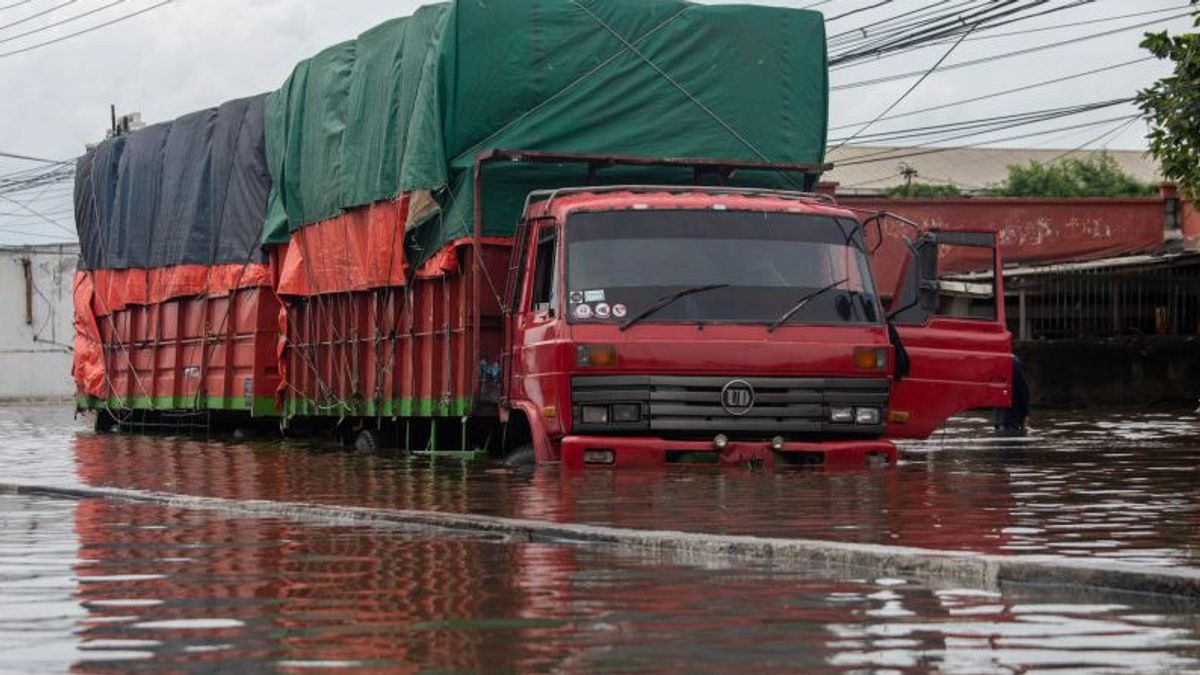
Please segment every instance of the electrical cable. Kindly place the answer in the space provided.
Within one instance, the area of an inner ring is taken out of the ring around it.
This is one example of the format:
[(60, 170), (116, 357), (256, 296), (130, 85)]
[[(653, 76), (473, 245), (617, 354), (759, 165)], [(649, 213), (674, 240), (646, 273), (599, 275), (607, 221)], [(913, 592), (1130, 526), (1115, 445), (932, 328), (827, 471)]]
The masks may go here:
[(1083, 20), (1071, 23), (998, 33), (977, 34), (968, 41), (973, 42), (1050, 31), (1054, 31), (1083, 26), (1104, 23), (1153, 14), (1159, 14), (1183, 9), (1183, 7), (1175, 6), (1151, 10), (1087, 20)]
[[(972, 42), (1009, 37), (1040, 32), (1062, 30), (1081, 26), (1090, 25), (1149, 15), (1183, 10), (1183, 7), (1175, 6), (1114, 16), (1022, 30), (996, 33), (979, 31), (967, 41)], [(928, 47), (949, 43), (950, 38), (935, 40), (925, 44), (917, 44), (907, 48), (894, 50), (879, 55), (875, 61), (905, 53), (909, 53)], [(1011, 21), (995, 23), (992, 28), (1010, 23), (1031, 19), (1052, 12), (1067, 10), (1083, 4), (1094, 2), (1096, 0), (1079, 0), (1076, 4), (1065, 6), (1015, 19)], [(845, 63), (834, 66), (831, 70), (854, 67), (866, 61), (858, 61), (851, 63)]]
[(842, 14), (826, 18), (824, 23), (828, 24), (846, 17), (868, 11), (886, 5), (890, 4), (895, 0), (880, 0), (874, 4), (848, 11)]
[(839, 143), (831, 150), (835, 150), (845, 145), (865, 131), (889, 113), (904, 100), (953, 53), (962, 42), (971, 32), (973, 28), (962, 35), (926, 72), (903, 93), (873, 119)]
[(987, 30), (994, 27), (1070, 9), (1095, 0), (1076, 0), (1072, 4), (1062, 5), (1040, 12), (1028, 13), (1044, 4), (1049, 0), (1031, 0), (1026, 4), (1021, 4), (1016, 0), (1006, 2), (988, 3), (969, 12), (951, 12), (914, 24), (914, 29), (906, 33), (894, 31), (884, 34), (873, 42), (867, 41), (841, 51), (834, 50), (829, 59), (831, 69), (867, 59), (874, 60), (893, 53), (904, 52), (958, 35), (965, 30)]
[(161, 0), (160, 2), (145, 8), (69, 34), (11, 51), (0, 53), (0, 59), (13, 56), (65, 41), (130, 19), (170, 4), (173, 0)]
[(6, 5), (0, 6), (0, 11), (10, 9), (28, 4), (35, 0), (20, 0)]
[(1092, 138), (1072, 149), (1063, 152), (1049, 160), (1047, 163), (1053, 163), (1067, 156), (1081, 151), (1088, 146), (1101, 141), (1106, 137), (1115, 136), (1122, 132), (1123, 130), (1137, 121), (1138, 117), (1134, 117), (1119, 124), (1112, 129), (1106, 131), (1098, 136)]
[(0, 157), (16, 159), (53, 164), (58, 164), (63, 162), (60, 160), (54, 160), (6, 152), (0, 150)]
[[(1057, 119), (1133, 102), (1133, 97), (1120, 98), (1064, 107), (1022, 112), (976, 119), (951, 122), (869, 134), (864, 136), (875, 143), (893, 140), (917, 138), (964, 131), (983, 133), (989, 130), (996, 130)], [(941, 140), (951, 140), (952, 137)]]
[(0, 31), (5, 30), (11, 27), (22, 24), (45, 15), (56, 11), (62, 8), (76, 3), (79, 0), (66, 0), (62, 3), (6, 24), (0, 25)]
[[(1069, 130), (1110, 123), (1120, 120), (1136, 120), (1140, 115), (1127, 116), (1111, 118), (1039, 131), (1015, 135), (998, 139), (991, 139), (974, 143), (949, 147), (924, 148), (911, 152), (891, 155), (883, 157), (877, 157), (878, 153), (856, 156), (848, 161), (838, 162), (837, 167), (874, 163), (938, 153), (981, 146), (990, 143), (998, 143), (1024, 139)], [(893, 148), (886, 152), (893, 152), (899, 148)]]
[[(940, 71), (945, 72), (1022, 55), (1082, 42), (1160, 23), (1162, 21), (1190, 16), (1190, 12), (1127, 26), (1112, 30), (1022, 49), (943, 66)], [(919, 75), (924, 71), (914, 71), (847, 83), (830, 87), (830, 91), (836, 91), (856, 88), (905, 79)]]
[(0, 39), (0, 44), (7, 43), (61, 26), (104, 11), (127, 1), (128, 0), (114, 0), (114, 1), (96, 8), (80, 13), (76, 14), (64, 19), (41, 26), (40, 27)]
[(77, 237), (77, 233), (58, 222), (47, 217), (26, 204), (22, 202), (0, 193), (0, 199), (10, 202), (38, 216), (42, 220), (63, 231), (69, 234), (73, 237)]
[[(1148, 56), (1137, 59), (1039, 82), (969, 98), (959, 100), (884, 117), (880, 121), (892, 120), (980, 101), (1020, 92), (1105, 72), (1136, 64), (1155, 60), (1154, 56)], [(828, 127), (830, 132), (857, 126), (864, 122), (857, 122)]]

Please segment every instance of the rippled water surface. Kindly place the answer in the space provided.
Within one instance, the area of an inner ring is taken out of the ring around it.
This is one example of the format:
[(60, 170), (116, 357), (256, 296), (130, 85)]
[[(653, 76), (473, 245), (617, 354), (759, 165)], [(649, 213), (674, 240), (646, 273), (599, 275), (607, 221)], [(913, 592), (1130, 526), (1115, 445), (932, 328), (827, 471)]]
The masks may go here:
[(1200, 667), (1200, 639), (1194, 605), (1136, 596), (1119, 598), (1044, 588), (1010, 587), (998, 592), (924, 585), (893, 579), (815, 576), (754, 568), (703, 567), (632, 555), (612, 555), (598, 550), (475, 538), (433, 538), (392, 530), (294, 523), (92, 499), (77, 502), (0, 494), (0, 672), (122, 672), (149, 666), (175, 671), (294, 671), (344, 668), (381, 671), (486, 672), (598, 670), (696, 672), (898, 669), (973, 673), (1057, 668), (1111, 672), (1189, 671)]
[(591, 471), (577, 475), (541, 470), (531, 480), (500, 472), (487, 465), (358, 455), (333, 447), (265, 440), (247, 443), (164, 436), (94, 435), (62, 408), (0, 409), (0, 455), (5, 481), (106, 486), (166, 491), (197, 495), (457, 511), (648, 528), (830, 539), (1000, 553), (1084, 556), (1152, 565), (1195, 565), (1200, 535), (1200, 418), (1190, 412), (1121, 412), (1044, 415), (1035, 420), (1036, 431), (1022, 439), (993, 439), (983, 419), (960, 419), (928, 442), (906, 446), (902, 466), (889, 470), (828, 472), (802, 469), (762, 472), (688, 467), (654, 472)]

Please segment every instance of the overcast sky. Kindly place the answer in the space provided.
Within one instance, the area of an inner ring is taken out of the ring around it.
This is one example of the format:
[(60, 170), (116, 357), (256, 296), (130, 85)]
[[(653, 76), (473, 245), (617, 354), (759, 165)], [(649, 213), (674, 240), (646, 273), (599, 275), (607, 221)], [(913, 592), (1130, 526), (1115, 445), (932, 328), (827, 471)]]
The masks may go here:
[[(86, 17), (41, 31), (48, 25), (110, 4), (114, 0), (75, 0), (37, 17), (63, 0), (0, 0), (0, 78), (8, 95), (0, 97), (0, 152), (63, 160), (81, 154), (84, 143), (101, 139), (108, 124), (108, 105), (115, 102), (120, 112), (139, 111), (151, 124), (226, 100), (275, 88), (285, 79), (295, 62), (389, 18), (408, 14), (422, 2), (409, 0), (175, 0), (127, 21), (24, 53), (11, 53), (154, 5), (162, 0), (126, 0)], [(996, 30), (1054, 29), (990, 39), (983, 33), (969, 37), (945, 60), (946, 65), (1153, 20), (1152, 26), (1019, 57), (931, 75), (892, 114), (945, 103), (1138, 58), (1145, 54), (1137, 46), (1141, 33), (1152, 28), (1185, 31), (1191, 24), (1186, 18), (1165, 19), (1186, 12), (1187, 0), (1097, 0), (1090, 4)], [(1128, 96), (1167, 72), (1165, 64), (1149, 62), (1049, 87), (880, 123), (871, 132), (1055, 107)], [(871, 119), (895, 100), (916, 78), (839, 92), (837, 85), (880, 76), (929, 68), (950, 46), (938, 45), (892, 58), (833, 71), (832, 126)], [(1019, 146), (1071, 148), (1120, 126), (1114, 123), (1006, 143)], [(929, 5), (932, 0), (894, 0), (884, 6), (829, 22), (830, 35), (882, 17)], [(45, 237), (15, 237), (23, 241), (46, 241), (56, 229), (10, 203), (0, 203), (0, 227), (40, 232)], [(812, 6), (832, 18), (882, 0), (760, 0), (759, 4), (793, 7)], [(42, 214), (71, 227), (66, 185), (27, 197)], [(1097, 142), (1112, 148), (1142, 149), (1145, 127), (1139, 122)], [(1043, 128), (1132, 114), (1132, 107), (1046, 124)], [(1175, 11), (1076, 26), (1068, 24), (1174, 7)], [(29, 162), (2, 159), (0, 175), (33, 167)], [(15, 234), (0, 231), (0, 243), (12, 243)]]

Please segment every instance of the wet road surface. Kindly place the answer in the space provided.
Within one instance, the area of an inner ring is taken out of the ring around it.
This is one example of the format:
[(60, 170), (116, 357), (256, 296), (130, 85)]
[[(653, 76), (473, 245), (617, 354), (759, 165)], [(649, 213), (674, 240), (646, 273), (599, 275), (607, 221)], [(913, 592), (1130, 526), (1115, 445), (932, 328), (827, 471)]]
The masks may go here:
[[(1200, 670), (1200, 613), (1194, 601), (1013, 585), (999, 592), (842, 575), (808, 575), (763, 568), (683, 565), (654, 557), (475, 537), (435, 537), (362, 527), (312, 525), (92, 499), (77, 501), (0, 494), (0, 671), (123, 671), (140, 664), (176, 670), (353, 668), (388, 670), (477, 671), (606, 669), (695, 671), (895, 668), (968, 672), (1049, 668), (1147, 672)], [(660, 529), (805, 537), (991, 552), (1115, 558), (1147, 565), (1193, 566), (1200, 537), (1200, 451), (1195, 414), (1044, 415), (1029, 439), (996, 440), (982, 433), (983, 420), (961, 420), (930, 442), (907, 447), (902, 467), (864, 472), (673, 470), (649, 473), (537, 473), (531, 480), (471, 464), (363, 456), (310, 444), (200, 440), (169, 436), (95, 435), (65, 409), (0, 407), (0, 482), (103, 486), (197, 495), (455, 511)]]
[(1117, 598), (1040, 588), (1007, 588), (999, 593), (952, 587), (934, 588), (897, 579), (821, 578), (760, 568), (704, 568), (594, 550), (473, 538), (429, 538), (367, 528), (325, 527), (101, 500), (70, 501), (0, 495), (0, 671), (120, 671), (146, 666), (178, 670), (301, 670), (335, 668), (456, 672), (613, 669), (626, 671), (743, 672), (893, 668), (971, 672), (1041, 668), (1146, 672), (1200, 669), (1200, 628), (1192, 605), (1144, 596)]

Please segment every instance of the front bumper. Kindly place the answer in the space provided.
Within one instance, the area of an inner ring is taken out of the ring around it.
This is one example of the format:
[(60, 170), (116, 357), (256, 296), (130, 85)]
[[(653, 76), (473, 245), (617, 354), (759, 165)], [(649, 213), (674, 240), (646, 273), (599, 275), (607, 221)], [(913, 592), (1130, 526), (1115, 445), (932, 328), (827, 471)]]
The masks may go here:
[(716, 450), (710, 441), (679, 441), (649, 437), (565, 436), (561, 442), (561, 461), (564, 468), (607, 468), (660, 467), (672, 464), (712, 464), (734, 466), (751, 464), (765, 466), (810, 465), (843, 468), (862, 468), (882, 464), (894, 466), (897, 460), (897, 449), (890, 441), (880, 440), (817, 442), (787, 442), (776, 452), (768, 441), (742, 442), (730, 440), (723, 450)]

